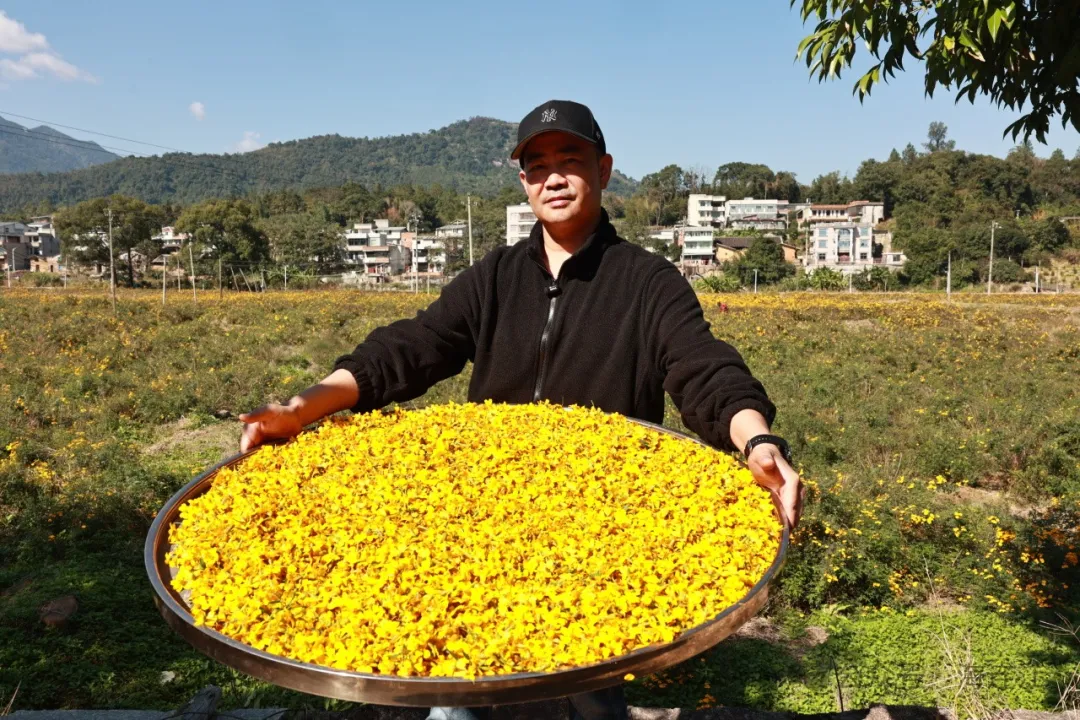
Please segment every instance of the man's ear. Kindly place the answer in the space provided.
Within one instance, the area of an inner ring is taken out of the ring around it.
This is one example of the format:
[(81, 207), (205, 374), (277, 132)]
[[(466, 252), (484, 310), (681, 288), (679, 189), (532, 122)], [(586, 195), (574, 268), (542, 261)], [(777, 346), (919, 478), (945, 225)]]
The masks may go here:
[(600, 159), (600, 178), (601, 190), (606, 189), (611, 177), (613, 166), (613, 157), (609, 154), (605, 154)]
[(521, 183), (523, 191), (524, 191), (528, 197), (528, 185), (526, 181), (526, 175), (523, 169), (519, 171), (519, 179)]

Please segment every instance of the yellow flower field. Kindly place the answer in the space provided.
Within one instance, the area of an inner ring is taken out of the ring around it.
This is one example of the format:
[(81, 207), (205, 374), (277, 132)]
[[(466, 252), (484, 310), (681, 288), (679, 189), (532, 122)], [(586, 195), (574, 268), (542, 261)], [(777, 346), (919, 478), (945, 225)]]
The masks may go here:
[(196, 622), (270, 653), (337, 668), (382, 674), (467, 677), (551, 670), (594, 663), (652, 644), (670, 642), (681, 632), (710, 620), (745, 596), (777, 556), (781, 527), (769, 495), (731, 456), (595, 410), (547, 405), (485, 405), (439, 405), (416, 411), (371, 414), (329, 422), (281, 447), (267, 446), (216, 476), (212, 489), (181, 508), (182, 523), (171, 531), (174, 588), (188, 593)]
[[(662, 675), (638, 678), (627, 688), (632, 704), (689, 707), (708, 702), (821, 712), (836, 709), (835, 662), (851, 703), (947, 704), (947, 689), (934, 682), (942, 667), (940, 608), (950, 609), (946, 624), (971, 629), (972, 660), (987, 688), (1017, 707), (1051, 709), (1080, 656), (1080, 646), (1040, 626), (1080, 616), (1080, 295), (933, 294), (805, 293), (700, 295), (713, 334), (737, 347), (778, 407), (775, 431), (789, 440), (808, 487), (806, 510), (766, 608), (767, 621), (795, 639), (807, 624), (829, 628), (830, 640), (794, 657), (784, 642), (731, 638), (707, 655)], [(237, 450), (240, 427), (235, 416), (269, 400), (284, 400), (327, 374), (335, 359), (377, 326), (412, 315), (434, 296), (354, 291), (283, 292), (182, 295), (120, 289), (115, 316), (105, 292), (0, 290), (0, 698), (20, 687), (16, 707), (177, 707), (209, 681), (224, 688), (226, 708), (259, 703), (297, 706), (309, 701), (224, 669), (185, 644), (162, 620), (150, 600), (141, 552), (154, 513), (190, 479)], [(79, 598), (79, 614), (64, 632), (43, 631), (38, 615), (41, 605), (69, 593)], [(409, 411), (466, 399), (469, 369), (402, 407)], [(677, 409), (669, 402), (664, 424), (683, 430)], [(160, 683), (164, 671), (176, 673), (176, 681)]]

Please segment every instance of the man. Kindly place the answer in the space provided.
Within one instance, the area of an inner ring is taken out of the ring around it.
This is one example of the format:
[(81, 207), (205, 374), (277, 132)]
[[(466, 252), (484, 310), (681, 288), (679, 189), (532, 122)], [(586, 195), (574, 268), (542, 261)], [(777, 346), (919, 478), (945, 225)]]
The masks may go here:
[[(760, 383), (753, 378), (736, 349), (712, 336), (694, 292), (671, 263), (617, 237), (601, 204), (601, 193), (610, 180), (613, 161), (590, 109), (577, 103), (553, 100), (532, 110), (521, 122), (512, 158), (520, 162), (520, 180), (538, 220), (528, 241), (491, 252), (448, 284), (438, 299), (415, 317), (374, 330), (354, 352), (337, 359), (335, 372), (283, 405), (271, 404), (243, 416), (242, 452), (269, 438), (291, 438), (309, 423), (346, 408), (361, 412), (416, 398), (437, 382), (461, 371), (470, 360), (473, 364), (468, 400), (519, 403), (538, 401), (591, 406), (658, 423), (663, 420), (665, 391), (672, 396), (687, 426), (716, 448), (743, 451), (756, 482), (778, 493), (789, 525), (796, 525), (801, 511), (800, 479), (791, 466), (785, 441), (768, 433), (775, 410)], [(626, 718), (622, 687), (570, 698), (575, 719)], [(471, 718), (467, 709), (434, 708), (430, 718)]]

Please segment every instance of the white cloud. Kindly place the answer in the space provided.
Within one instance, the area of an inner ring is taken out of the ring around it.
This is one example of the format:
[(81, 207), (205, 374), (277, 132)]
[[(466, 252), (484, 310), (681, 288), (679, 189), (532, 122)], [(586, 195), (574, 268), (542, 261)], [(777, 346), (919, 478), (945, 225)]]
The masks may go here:
[(266, 145), (261, 140), (261, 133), (253, 131), (245, 131), (242, 139), (233, 146), (232, 151), (238, 153), (245, 153), (260, 149)]
[(205, 105), (202, 102), (196, 101), (189, 104), (189, 110), (198, 122), (205, 119), (206, 113)]
[(8, 17), (4, 12), (0, 10), (0, 55), (17, 56), (0, 58), (0, 78), (10, 80), (27, 80), (48, 76), (67, 81), (98, 82), (94, 76), (62, 59), (60, 55), (51, 49), (44, 35), (27, 31), (24, 25)]
[(0, 52), (11, 54), (17, 54), (40, 50), (48, 50), (48, 44), (46, 38), (41, 33), (31, 33), (27, 31), (24, 25), (8, 17), (4, 11), (0, 10)]

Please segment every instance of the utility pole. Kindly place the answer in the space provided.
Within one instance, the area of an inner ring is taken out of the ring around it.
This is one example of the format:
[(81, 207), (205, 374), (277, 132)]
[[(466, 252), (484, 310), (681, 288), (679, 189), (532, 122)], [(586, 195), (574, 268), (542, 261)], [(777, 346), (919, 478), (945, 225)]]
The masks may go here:
[(166, 283), (168, 264), (168, 256), (163, 254), (162, 257), (163, 261), (162, 270), (162, 305), (165, 306), (166, 302)]
[(222, 275), (222, 261), (219, 255), (217, 271), (218, 269), (218, 280), (219, 300), (223, 298)]
[(992, 275), (993, 267), (995, 231), (999, 224), (995, 221), (992, 221), (991, 226), (991, 237), (987, 286), (987, 295), (991, 294), (992, 290)]
[[(113, 221), (111, 208), (106, 212), (108, 213), (109, 233), (109, 248), (110, 270), (110, 289), (112, 308), (114, 315), (116, 314), (116, 298), (115, 275), (115, 268), (113, 246)], [(10, 274), (9, 276), (9, 286), (10, 284)]]
[(754, 293), (757, 293), (758, 281), (758, 270), (756, 267), (754, 270)]
[(853, 274), (855, 273), (849, 273), (848, 275), (849, 283), (848, 292), (851, 293), (853, 292)]
[(469, 254), (469, 265), (473, 266), (473, 240), (471, 214), (471, 195), (467, 195), (468, 221), (468, 232)]
[(1040, 267), (1041, 266), (1037, 265), (1035, 275), (1035, 292), (1038, 294), (1040, 290), (1040, 280), (1039, 275), (1040, 271)]
[(288, 268), (287, 263), (284, 267), (284, 288), (287, 292), (288, 286)]
[(808, 268), (810, 264), (811, 243), (812, 231), (812, 220), (813, 216), (812, 203), (811, 199), (807, 198), (806, 202), (808, 206), (806, 211), (809, 212), (809, 217), (806, 218), (806, 248), (804, 254), (804, 268)]
[(948, 254), (947, 275), (947, 299), (951, 300), (951, 249)]
[(195, 271), (193, 261), (193, 248), (192, 250), (193, 243), (189, 243), (189, 261), (191, 273), (191, 281), (193, 296), (193, 301), (197, 302), (196, 290), (195, 283)]

